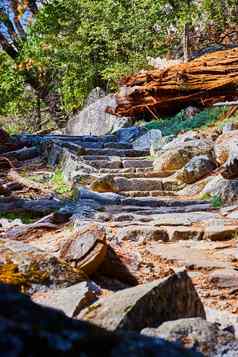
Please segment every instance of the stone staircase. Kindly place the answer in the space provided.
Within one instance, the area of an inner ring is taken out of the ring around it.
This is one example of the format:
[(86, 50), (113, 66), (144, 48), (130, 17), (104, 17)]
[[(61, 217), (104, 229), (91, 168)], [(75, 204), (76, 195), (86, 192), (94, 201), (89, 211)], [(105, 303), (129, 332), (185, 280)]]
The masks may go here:
[(75, 196), (82, 207), (90, 208), (90, 212), (95, 212), (89, 216), (99, 223), (110, 222), (110, 227), (114, 229), (114, 235), (122, 236), (120, 232), (126, 227), (126, 237), (132, 229), (134, 239), (140, 240), (140, 237), (147, 236), (151, 232), (150, 236), (162, 237), (162, 241), (193, 239), (214, 239), (221, 236), (222, 231), (226, 232), (225, 239), (231, 238), (238, 232), (236, 220), (228, 218), (218, 210), (213, 209), (209, 202), (188, 197), (181, 196), (180, 191), (184, 188), (184, 184), (179, 183), (168, 173), (156, 171), (153, 167), (153, 161), (148, 150), (135, 150), (130, 143), (120, 141), (116, 135), (107, 135), (99, 137), (80, 136), (76, 137), (56, 135), (41, 136), (26, 136), (25, 139), (40, 145), (50, 165), (55, 166), (60, 165), (63, 171), (66, 180), (72, 184), (75, 192)]
[[(43, 136), (33, 136), (27, 135), (23, 138), (27, 146), (38, 146), (51, 167), (56, 168), (61, 167), (65, 178), (73, 187), (75, 200), (71, 202), (73, 215), (71, 219), (79, 231), (94, 224), (105, 229), (107, 245), (116, 252), (117, 261), (110, 254), (107, 261), (101, 268), (101, 274), (127, 284), (131, 277), (135, 278), (139, 283), (160, 278), (162, 274), (167, 275), (169, 270), (186, 266), (201, 296), (213, 306), (214, 302), (219, 305), (215, 286), (214, 293), (209, 284), (210, 272), (217, 269), (229, 269), (236, 273), (237, 268), (237, 248), (236, 239), (238, 232), (238, 220), (231, 217), (235, 210), (238, 211), (238, 207), (212, 208), (210, 202), (200, 200), (195, 197), (182, 195), (184, 185), (179, 184), (169, 172), (156, 171), (153, 166), (153, 161), (148, 150), (134, 150), (130, 143), (121, 142), (116, 135), (108, 135), (101, 137), (77, 137), (53, 135)], [(41, 247), (50, 246), (54, 254), (60, 251), (60, 239), (65, 240), (65, 232), (54, 238), (50, 235), (43, 235), (30, 243), (34, 246)], [(121, 270), (121, 265), (127, 270)], [(211, 296), (207, 297), (208, 291)]]

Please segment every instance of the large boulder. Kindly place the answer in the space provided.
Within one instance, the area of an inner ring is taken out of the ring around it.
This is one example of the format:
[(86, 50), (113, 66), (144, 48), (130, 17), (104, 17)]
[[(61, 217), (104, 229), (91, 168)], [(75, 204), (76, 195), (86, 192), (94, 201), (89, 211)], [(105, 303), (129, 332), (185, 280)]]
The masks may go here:
[(174, 321), (169, 321), (164, 323), (157, 328), (148, 328), (144, 329), (141, 333), (148, 336), (155, 337), (160, 337), (170, 341), (174, 341), (179, 342), (185, 347), (192, 347), (197, 346), (198, 350), (204, 354), (204, 356), (212, 356), (216, 349), (218, 343), (226, 344), (236, 339), (234, 335), (230, 332), (219, 329), (219, 324), (209, 322), (200, 318), (191, 318), (189, 319), (181, 319)]
[(230, 153), (233, 151), (237, 152), (238, 150), (238, 130), (233, 130), (228, 132), (227, 132), (219, 136), (215, 143), (214, 148), (215, 156), (216, 160), (220, 165), (224, 164), (229, 157)]
[(215, 164), (208, 156), (204, 155), (200, 155), (192, 158), (182, 169), (178, 171), (176, 175), (176, 179), (182, 182), (187, 184), (191, 184), (199, 180), (214, 170), (216, 166)]
[(181, 168), (192, 158), (192, 154), (188, 151), (183, 149), (172, 149), (174, 150), (169, 150), (162, 153), (157, 153), (157, 157), (154, 162), (154, 169), (157, 171), (161, 171), (159, 172), (164, 173), (165, 176), (171, 175)]
[(85, 103), (85, 105), (86, 107), (96, 102), (97, 100), (106, 96), (106, 92), (101, 88), (100, 87), (97, 87), (93, 88), (89, 94)]
[(85, 273), (78, 268), (74, 268), (68, 263), (59, 259), (55, 256), (28, 244), (20, 241), (0, 239), (0, 283), (9, 283), (24, 291), (31, 290), (31, 292), (41, 290), (44, 288), (64, 288), (85, 280)]
[(85, 281), (66, 288), (60, 289), (55, 289), (49, 290), (45, 292), (39, 292), (35, 293), (32, 297), (33, 301), (42, 305), (54, 308), (63, 311), (67, 316), (72, 317), (77, 316), (81, 310), (85, 308), (96, 301), (101, 292), (99, 287), (95, 283), (91, 281)]
[(74, 320), (67, 317), (62, 312), (33, 303), (27, 296), (16, 292), (8, 286), (0, 285), (0, 324), (1, 328), (0, 349), (0, 355), (3, 357), (9, 356), (14, 357), (24, 356), (25, 357), (34, 357), (50, 355), (70, 357), (77, 356), (83, 356), (94, 357), (98, 356), (115, 357), (120, 357), (124, 355), (130, 357), (138, 356), (143, 357), (151, 356), (156, 357), (203, 357), (200, 353), (189, 349), (185, 349), (177, 344), (157, 338), (151, 338), (134, 333), (125, 332), (115, 333), (109, 332), (86, 322)]
[(213, 144), (210, 140), (201, 139), (197, 139), (189, 136), (185, 137), (178, 138), (163, 146), (161, 150), (157, 154), (157, 158), (154, 163), (155, 170), (163, 172), (172, 174), (183, 167), (185, 165), (195, 156), (202, 155), (206, 155), (210, 158), (212, 158)]
[(236, 150), (231, 150), (231, 151), (227, 160), (224, 164), (222, 168), (221, 175), (226, 179), (233, 179), (238, 178), (238, 146), (234, 149)]
[(114, 132), (120, 128), (130, 126), (131, 122), (130, 119), (122, 117), (117, 117), (113, 115), (106, 112), (107, 107), (113, 107), (117, 104), (114, 95), (109, 95), (100, 99), (86, 107), (80, 112), (74, 116), (68, 121), (66, 129), (66, 134), (73, 135), (94, 135), (98, 136), (103, 135)]
[(187, 132), (179, 135), (171, 141), (166, 144), (162, 147), (163, 152), (164, 151), (176, 148), (183, 147), (181, 148), (187, 147), (191, 147), (191, 145), (194, 149), (194, 151), (196, 147), (198, 152), (201, 154), (207, 153), (207, 148), (209, 148), (209, 153), (212, 148), (213, 144), (213, 142), (210, 136), (199, 133), (195, 131), (189, 131)]
[(83, 319), (90, 321), (109, 330), (130, 330), (139, 331), (146, 327), (158, 326), (165, 321), (188, 317), (200, 317), (205, 318), (205, 314), (203, 306), (199, 297), (186, 271), (181, 271), (164, 279), (120, 291), (109, 297), (98, 301), (89, 308), (82, 311), (79, 316)]
[(106, 232), (104, 227), (97, 224), (87, 224), (77, 229), (70, 239), (68, 239), (62, 247), (60, 253), (60, 258), (64, 259), (67, 262), (72, 264), (73, 263), (75, 267), (78, 267), (88, 275), (95, 273), (105, 258), (107, 253)]
[(222, 202), (227, 204), (234, 203), (238, 201), (238, 180), (229, 180), (225, 179), (220, 175), (216, 176), (214, 176), (205, 186), (201, 192), (201, 194), (208, 194), (212, 196), (216, 196), (220, 198)]
[(133, 148), (139, 150), (143, 150), (150, 149), (152, 145), (155, 149), (159, 144), (162, 138), (162, 134), (160, 130), (158, 129), (153, 129), (151, 130), (150, 130), (145, 134), (141, 136), (133, 142)]

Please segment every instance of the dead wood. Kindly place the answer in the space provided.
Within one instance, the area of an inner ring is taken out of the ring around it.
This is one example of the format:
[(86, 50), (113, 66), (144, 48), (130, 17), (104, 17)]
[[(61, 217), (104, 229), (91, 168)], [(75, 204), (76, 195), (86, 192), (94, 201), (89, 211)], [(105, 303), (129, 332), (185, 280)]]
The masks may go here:
[(4, 154), (4, 157), (9, 159), (12, 160), (17, 160), (21, 161), (28, 160), (32, 159), (38, 156), (39, 156), (40, 153), (38, 148), (36, 147), (31, 147), (29, 148), (25, 147), (15, 151), (11, 151)]
[(238, 48), (212, 53), (206, 55), (187, 63), (173, 65), (165, 70), (156, 69), (148, 71), (141, 71), (140, 73), (124, 78), (120, 83), (122, 90), (116, 96), (116, 100), (117, 104), (115, 108), (108, 108), (107, 111), (120, 116), (137, 116), (141, 114), (147, 114), (157, 116), (168, 116), (176, 113), (189, 105), (193, 105), (201, 108), (211, 106), (218, 102), (233, 101), (238, 100), (238, 93), (237, 89), (238, 81)]
[(20, 175), (16, 170), (12, 169), (8, 171), (8, 178), (13, 181), (17, 184), (21, 185), (23, 188), (25, 187), (29, 189), (32, 189), (38, 192), (48, 194), (48, 195), (53, 193), (51, 191), (46, 189), (39, 183), (34, 182)]
[(13, 197), (8, 197), (10, 198), (0, 198), (0, 212), (3, 213), (10, 213), (8, 212), (17, 213), (29, 213), (36, 216), (48, 214), (58, 210), (58, 209), (62, 208), (63, 204), (61, 201), (54, 199), (48, 199), (30, 200), (17, 198)]
[(9, 228), (4, 234), (4, 238), (13, 239), (15, 239), (27, 234), (35, 230), (40, 229), (44, 229), (49, 230), (58, 228), (58, 225), (52, 223), (52, 214), (50, 214), (31, 224), (24, 224)]

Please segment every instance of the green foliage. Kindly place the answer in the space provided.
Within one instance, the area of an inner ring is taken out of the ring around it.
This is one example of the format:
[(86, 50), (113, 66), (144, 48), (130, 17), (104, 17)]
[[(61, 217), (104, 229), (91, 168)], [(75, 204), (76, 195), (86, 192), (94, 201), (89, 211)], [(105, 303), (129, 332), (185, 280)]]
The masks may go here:
[(213, 208), (220, 208), (222, 207), (224, 203), (222, 198), (218, 195), (213, 195), (211, 198), (211, 204)]
[(216, 194), (212, 195), (208, 193), (203, 194), (200, 198), (201, 200), (208, 201), (211, 203), (212, 208), (216, 209), (220, 208), (224, 205), (224, 201), (223, 200), (221, 196), (220, 198), (220, 196)]
[(42, 70), (51, 68), (52, 77), (58, 81), (59, 90), (62, 95), (64, 108), (71, 110), (82, 105), (88, 93), (93, 87), (98, 86), (111, 90), (116, 88), (116, 81), (123, 76), (147, 66), (147, 56), (157, 56), (166, 51), (163, 41), (163, 31), (155, 32), (155, 26), (159, 19), (168, 19), (163, 15), (162, 3), (151, 0), (129, 0), (125, 1), (117, 0), (105, 0), (102, 5), (102, 0), (67, 0), (57, 0), (46, 5), (39, 14), (33, 27), (30, 31), (27, 43), (24, 50), (24, 58), (31, 58), (34, 67), (42, 66)]
[[(173, 52), (181, 57), (181, 43), (185, 23), (189, 23), (192, 33), (198, 27), (201, 33), (206, 35), (207, 27), (215, 24), (222, 29), (226, 27), (228, 20), (233, 22), (237, 21), (236, 0), (221, 1), (201, 0), (203, 1), (187, 0), (175, 1), (161, 0), (157, 1), (151, 0), (56, 0), (46, 1), (30, 26), (26, 29), (27, 35), (23, 40), (16, 39), (18, 50), (17, 60), (13, 60), (3, 52), (0, 52), (0, 115), (9, 115), (29, 114), (36, 106), (36, 99), (34, 93), (27, 91), (25, 83), (29, 83), (29, 77), (37, 81), (39, 92), (49, 92), (59, 93), (61, 98), (61, 108), (71, 111), (82, 106), (90, 90), (96, 86), (100, 86), (109, 91), (117, 89), (117, 82), (121, 77), (146, 68), (148, 63), (147, 58), (161, 56)], [(182, 123), (184, 118), (176, 118), (178, 127), (170, 128), (169, 122), (166, 130), (174, 133), (184, 130), (193, 125)], [(32, 13), (29, 3), (24, 2), (24, 7), (15, 19), (22, 18), (27, 20), (27, 13)], [(200, 118), (195, 126), (202, 125), (207, 122), (206, 118)], [(6, 21), (0, 18), (0, 23)]]
[(175, 116), (171, 118), (154, 120), (145, 125), (148, 130), (155, 129), (161, 129), (163, 136), (173, 135), (177, 135), (178, 133), (187, 131), (199, 128), (205, 127), (212, 124), (216, 121), (218, 117), (224, 110), (224, 108), (220, 108), (216, 107), (217, 108), (210, 108), (202, 111), (193, 117), (194, 118), (189, 118), (185, 115), (185, 111), (183, 110)]
[(17, 72), (16, 65), (12, 59), (7, 55), (3, 52), (0, 51), (0, 115), (10, 114), (15, 115), (28, 112), (31, 109), (32, 105), (31, 101), (29, 101), (29, 94), (25, 89), (24, 78)]
[(30, 212), (24, 212), (26, 213), (20, 212), (16, 213), (10, 212), (8, 213), (0, 213), (0, 218), (5, 218), (9, 220), (9, 221), (13, 221), (17, 219), (19, 219), (25, 224), (30, 224), (34, 222), (35, 218)]
[(67, 184), (65, 182), (63, 174), (61, 170), (59, 169), (57, 169), (54, 174), (50, 181), (50, 183), (55, 191), (57, 193), (64, 196), (70, 196), (71, 192), (71, 187)]

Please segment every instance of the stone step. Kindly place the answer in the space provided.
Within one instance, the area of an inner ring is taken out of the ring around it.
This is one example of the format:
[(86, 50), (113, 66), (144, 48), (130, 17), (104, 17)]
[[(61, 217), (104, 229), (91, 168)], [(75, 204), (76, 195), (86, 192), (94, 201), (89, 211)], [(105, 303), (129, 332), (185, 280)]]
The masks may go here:
[[(101, 156), (88, 155), (84, 156), (80, 156), (79, 160), (82, 160), (85, 164), (93, 166), (94, 168), (101, 169), (108, 169), (107, 173), (111, 174), (111, 170), (125, 168), (123, 165), (123, 161), (119, 157), (107, 156)], [(151, 162), (146, 160), (125, 160), (128, 162), (132, 161), (130, 168), (135, 168), (133, 169), (142, 168), (148, 168), (152, 169), (153, 168)], [(118, 170), (118, 173), (120, 173), (120, 170)]]
[(83, 141), (79, 140), (69, 141), (59, 140), (55, 140), (53, 141), (57, 144), (73, 150), (78, 148), (76, 147), (79, 146), (86, 149), (107, 149), (126, 150), (130, 149), (129, 150), (133, 149), (133, 148), (132, 144), (123, 143), (113, 142), (104, 143), (103, 141)]
[[(178, 184), (176, 181), (167, 179), (163, 181), (163, 180), (156, 178), (127, 178), (119, 176), (114, 176), (113, 178), (110, 174), (99, 177), (92, 182), (92, 190), (98, 192), (115, 192), (120, 193), (132, 191), (132, 192), (165, 191), (177, 191), (184, 187), (184, 185)], [(94, 165), (98, 165), (103, 161), (96, 161)]]
[(103, 146), (105, 149), (133, 149), (133, 145), (132, 144), (117, 142), (107, 142), (109, 143), (104, 143)]
[(167, 207), (177, 208), (175, 207), (182, 208), (186, 213), (186, 208), (191, 209), (204, 210), (208, 210), (212, 208), (209, 202), (201, 200), (193, 200), (189, 199), (185, 200), (180, 200), (169, 197), (164, 198), (160, 197), (159, 199), (151, 197), (145, 198), (128, 198), (124, 196), (114, 193), (100, 193), (94, 192), (84, 188), (79, 188), (75, 198), (83, 200), (89, 200), (97, 202), (103, 205), (117, 206), (121, 208), (121, 207), (126, 206), (134, 206), (138, 211), (138, 208), (145, 207), (152, 209), (157, 208), (161, 208), (162, 210)]
[(172, 197), (176, 196), (176, 193), (172, 191), (124, 191), (123, 194), (124, 196), (133, 197), (153, 197), (170, 196)]
[(126, 150), (118, 149), (85, 149), (85, 155), (97, 155), (95, 156), (102, 155), (111, 156), (130, 157), (142, 157), (149, 156), (150, 154), (149, 150), (143, 150), (125, 149)]
[(56, 144), (68, 149), (74, 152), (77, 152), (79, 148), (90, 149), (103, 149), (104, 147), (104, 143), (98, 142), (88, 142), (76, 141), (72, 142), (62, 141), (57, 141)]
[(103, 149), (128, 150), (132, 150), (133, 148), (132, 144), (123, 143), (113, 142), (104, 143), (103, 141), (84, 141), (78, 140), (70, 141), (58, 140), (54, 140), (55, 143), (62, 146), (72, 150), (77, 150), (77, 146), (80, 147), (87, 149)]
[[(102, 174), (110, 174), (111, 176), (115, 176), (129, 178), (164, 178), (164, 172), (156, 171), (152, 171), (154, 170), (150, 167), (145, 167), (147, 168), (132, 168), (112, 169), (113, 170), (105, 169), (100, 169), (98, 173), (99, 175)], [(169, 175), (165, 176), (168, 177), (168, 176)]]
[(115, 182), (118, 187), (118, 192), (131, 191), (177, 191), (181, 189), (182, 188), (181, 184), (179, 184), (175, 181), (171, 180), (171, 181), (168, 180), (164, 181), (160, 179), (154, 178), (133, 178), (129, 179), (120, 177), (114, 177)]
[(123, 168), (149, 168), (153, 169), (153, 160), (143, 159), (144, 160), (140, 159), (132, 160), (133, 159), (128, 160), (128, 159), (126, 160), (122, 160), (122, 164)]
[(117, 156), (118, 157), (113, 156), (95, 155), (81, 155), (79, 158), (79, 160), (92, 161), (121, 161), (121, 158)]
[(121, 160), (116, 160), (112, 161), (106, 160), (82, 160), (85, 164), (91, 166), (96, 169), (109, 169), (109, 171), (112, 169), (117, 169), (122, 168), (122, 164)]
[[(39, 138), (42, 137), (43, 140), (48, 140), (52, 139), (57, 140), (71, 142), (85, 142), (83, 143), (90, 142), (94, 142), (107, 143), (118, 142), (118, 140), (116, 136), (115, 135), (95, 136), (88, 136), (90, 135), (81, 136), (61, 135), (43, 135), (45, 136), (34, 136)], [(32, 135), (28, 135), (29, 137), (31, 136), (32, 138)]]

